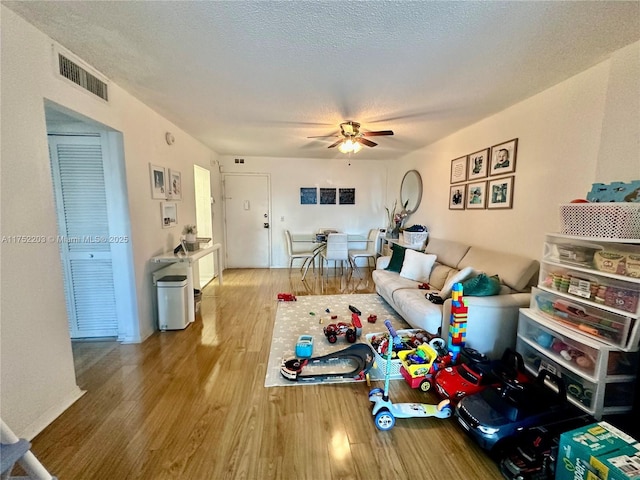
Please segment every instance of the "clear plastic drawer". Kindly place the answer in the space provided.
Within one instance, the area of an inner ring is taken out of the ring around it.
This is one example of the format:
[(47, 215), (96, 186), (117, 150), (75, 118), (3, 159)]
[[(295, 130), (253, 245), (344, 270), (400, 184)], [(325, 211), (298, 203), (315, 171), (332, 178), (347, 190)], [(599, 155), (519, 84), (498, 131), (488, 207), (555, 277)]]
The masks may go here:
[(574, 238), (548, 235), (546, 239), (543, 260), (569, 265), (601, 272), (635, 278), (640, 278), (640, 245), (629, 244), (592, 240), (583, 240)]
[[(520, 315), (518, 330), (518, 334), (544, 353), (549, 358), (561, 364), (569, 365), (585, 374), (594, 378), (600, 378), (606, 375), (632, 375), (636, 373), (638, 358), (638, 352), (624, 352), (611, 349), (614, 347), (589, 345), (590, 340), (582, 336), (571, 336), (557, 331), (525, 315)], [(580, 338), (585, 339), (581, 343)]]
[(540, 369), (545, 368), (563, 379), (568, 397), (592, 413), (614, 407), (632, 407), (635, 387), (632, 377), (625, 381), (608, 383), (600, 385), (600, 391), (598, 391), (598, 384), (589, 381), (570, 371), (547, 357), (519, 338), (517, 342), (517, 351), (522, 354), (526, 368), (535, 375)]
[(611, 345), (626, 349), (629, 341), (629, 334), (633, 325), (634, 319), (613, 313), (575, 301), (566, 298), (537, 288), (532, 288), (531, 308), (539, 312), (545, 317), (557, 322), (564, 326)]
[(575, 297), (581, 300), (585, 300), (619, 310), (623, 313), (637, 314), (640, 295), (640, 283), (634, 283), (626, 282), (589, 272), (576, 271), (569, 268), (543, 263), (540, 272), (540, 286)]

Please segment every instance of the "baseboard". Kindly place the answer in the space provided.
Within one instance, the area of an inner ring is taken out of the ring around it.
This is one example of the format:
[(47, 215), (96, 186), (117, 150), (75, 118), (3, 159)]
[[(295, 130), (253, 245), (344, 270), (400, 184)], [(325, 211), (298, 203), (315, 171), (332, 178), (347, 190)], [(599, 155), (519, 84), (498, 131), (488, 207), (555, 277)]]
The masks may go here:
[(40, 433), (75, 402), (87, 392), (76, 387), (73, 391), (68, 394), (65, 398), (61, 400), (59, 404), (50, 408), (34, 422), (28, 426), (21, 432), (14, 432), (19, 438), (23, 438), (30, 441)]

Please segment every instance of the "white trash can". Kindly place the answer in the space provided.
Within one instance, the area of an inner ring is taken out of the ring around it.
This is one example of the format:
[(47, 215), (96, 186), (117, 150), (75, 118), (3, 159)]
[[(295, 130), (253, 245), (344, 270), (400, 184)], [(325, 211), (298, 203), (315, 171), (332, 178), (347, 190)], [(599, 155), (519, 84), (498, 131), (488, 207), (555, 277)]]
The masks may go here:
[(185, 328), (189, 325), (188, 314), (189, 299), (187, 297), (187, 277), (183, 275), (168, 275), (157, 280), (158, 313), (159, 327), (160, 331), (173, 330), (180, 330)]

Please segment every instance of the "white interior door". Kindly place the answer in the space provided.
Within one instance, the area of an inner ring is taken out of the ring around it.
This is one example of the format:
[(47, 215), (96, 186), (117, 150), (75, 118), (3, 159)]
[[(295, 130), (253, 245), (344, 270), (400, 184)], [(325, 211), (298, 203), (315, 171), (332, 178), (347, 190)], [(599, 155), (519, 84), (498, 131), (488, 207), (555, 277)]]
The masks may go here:
[(225, 207), (225, 242), (228, 268), (268, 268), (270, 264), (270, 201), (269, 178), (266, 174), (225, 174), (223, 178)]
[[(197, 165), (194, 165), (195, 200), (196, 212), (196, 221), (199, 237), (213, 238), (212, 215), (212, 203), (210, 171)], [(198, 288), (202, 288), (214, 278), (215, 274), (214, 255), (207, 255), (198, 261), (198, 276), (199, 284)]]
[(70, 334), (71, 338), (114, 337), (118, 336), (118, 320), (112, 262), (112, 258), (103, 157), (103, 147), (100, 135), (87, 136), (49, 135), (49, 140), (59, 233), (58, 243), (61, 251)]

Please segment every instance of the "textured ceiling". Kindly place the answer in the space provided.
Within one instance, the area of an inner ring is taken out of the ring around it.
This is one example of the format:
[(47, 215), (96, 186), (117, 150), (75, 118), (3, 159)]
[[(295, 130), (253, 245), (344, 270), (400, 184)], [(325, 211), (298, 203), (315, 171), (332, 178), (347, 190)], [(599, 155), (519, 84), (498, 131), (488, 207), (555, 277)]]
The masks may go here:
[(126, 90), (222, 155), (331, 158), (343, 156), (335, 148), (328, 149), (332, 139), (311, 140), (306, 136), (333, 134), (343, 120), (359, 121), (363, 130), (393, 129), (395, 136), (372, 138), (380, 145), (362, 150), (357, 157), (372, 159), (398, 158), (560, 82), (606, 59), (611, 52), (640, 39), (640, 1), (525, 1), (509, 2), (487, 1), (376, 1), (360, 2), (344, 1), (2, 1), (10, 8)]

